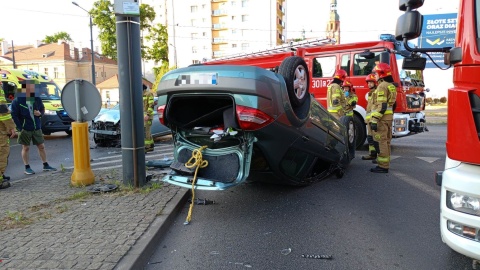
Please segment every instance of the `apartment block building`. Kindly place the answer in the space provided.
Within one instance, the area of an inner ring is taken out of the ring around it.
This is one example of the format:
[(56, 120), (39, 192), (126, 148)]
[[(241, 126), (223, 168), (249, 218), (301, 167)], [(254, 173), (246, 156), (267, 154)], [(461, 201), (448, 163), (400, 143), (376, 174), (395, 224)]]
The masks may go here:
[(170, 0), (145, 0), (141, 2), (151, 5), (157, 13), (156, 23), (161, 23), (168, 26), (169, 52), (170, 66), (184, 67), (193, 64), (200, 63), (205, 60), (245, 52), (260, 50), (282, 44), (286, 41), (285, 34), (285, 0), (184, 0), (180, 1)]

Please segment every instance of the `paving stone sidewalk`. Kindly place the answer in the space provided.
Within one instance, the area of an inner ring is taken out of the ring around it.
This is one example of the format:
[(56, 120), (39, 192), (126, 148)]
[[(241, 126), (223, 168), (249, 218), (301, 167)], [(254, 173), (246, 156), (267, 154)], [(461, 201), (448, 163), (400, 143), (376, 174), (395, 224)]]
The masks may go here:
[(128, 269), (138, 267), (142, 253), (146, 248), (151, 253), (152, 245), (149, 238), (158, 237), (159, 229), (173, 211), (187, 196), (187, 190), (159, 181), (166, 171), (154, 170), (146, 172), (153, 175), (152, 180), (148, 183), (149, 189), (144, 187), (140, 190), (130, 189), (121, 185), (122, 177), (122, 168), (111, 170), (95, 171), (95, 184), (112, 183), (117, 179), (120, 191), (97, 194), (87, 192), (85, 187), (79, 188), (69, 186), (72, 171), (41, 173), (29, 178), (13, 182), (11, 187), (0, 191), (0, 269)]

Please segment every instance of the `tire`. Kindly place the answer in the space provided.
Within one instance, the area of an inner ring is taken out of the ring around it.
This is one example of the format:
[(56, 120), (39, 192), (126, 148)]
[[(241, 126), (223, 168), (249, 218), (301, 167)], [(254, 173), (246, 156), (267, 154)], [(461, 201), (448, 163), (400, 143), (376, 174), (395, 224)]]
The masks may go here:
[(284, 77), (290, 102), (293, 108), (297, 108), (304, 104), (309, 94), (309, 80), (308, 69), (306, 64), (302, 57), (295, 56), (291, 56), (284, 59), (281, 64), (278, 70), (278, 74), (282, 75)]
[(67, 130), (69, 131), (64, 131), (66, 132), (68, 136), (72, 136), (72, 130)]
[(346, 127), (347, 131), (347, 138), (348, 149), (350, 160), (354, 158), (355, 157), (356, 139), (356, 129), (354, 121), (354, 118), (349, 116), (342, 116), (340, 119), (341, 123)]
[(105, 141), (104, 139), (100, 139), (96, 137), (98, 136), (95, 134), (94, 133), (93, 139), (95, 144), (100, 147), (105, 147), (106, 145)]
[(366, 128), (366, 126), (363, 120), (359, 115), (355, 114), (354, 113), (353, 121), (354, 119), (356, 134), (356, 149), (358, 149), (362, 147), (365, 143), (367, 135)]

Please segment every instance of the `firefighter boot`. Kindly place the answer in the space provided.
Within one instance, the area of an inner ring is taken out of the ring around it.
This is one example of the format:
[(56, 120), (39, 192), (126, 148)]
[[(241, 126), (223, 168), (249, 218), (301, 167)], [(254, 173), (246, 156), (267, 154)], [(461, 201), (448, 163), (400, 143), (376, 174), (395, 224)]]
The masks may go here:
[(375, 167), (370, 169), (370, 172), (377, 173), (388, 173), (389, 169), (384, 168), (377, 166)]
[(5, 189), (10, 187), (11, 186), (10, 182), (4, 181), (2, 177), (0, 180), (0, 189)]
[(362, 156), (362, 160), (375, 160), (376, 158), (376, 154), (375, 156), (371, 154), (367, 155)]
[(151, 144), (145, 146), (145, 150), (146, 154), (148, 152), (153, 152), (154, 148)]

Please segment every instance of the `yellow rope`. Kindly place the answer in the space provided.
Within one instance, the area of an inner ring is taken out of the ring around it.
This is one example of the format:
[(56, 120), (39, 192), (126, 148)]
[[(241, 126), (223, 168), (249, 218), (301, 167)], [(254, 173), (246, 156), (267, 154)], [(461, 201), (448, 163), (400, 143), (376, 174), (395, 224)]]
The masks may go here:
[(195, 185), (197, 178), (197, 173), (199, 168), (203, 168), (209, 165), (207, 160), (203, 160), (202, 154), (201, 152), (208, 146), (203, 146), (199, 148), (194, 150), (193, 150), (191, 158), (185, 163), (185, 167), (190, 168), (191, 168), (195, 167), (195, 171), (193, 180), (192, 181), (192, 197), (191, 202), (186, 220), (184, 223), (186, 226), (191, 220), (191, 218), (193, 209), (195, 193)]

